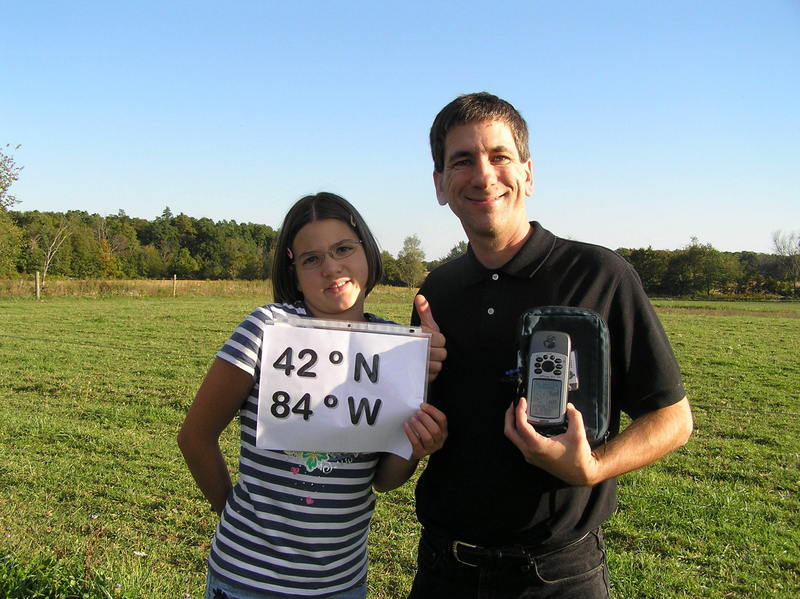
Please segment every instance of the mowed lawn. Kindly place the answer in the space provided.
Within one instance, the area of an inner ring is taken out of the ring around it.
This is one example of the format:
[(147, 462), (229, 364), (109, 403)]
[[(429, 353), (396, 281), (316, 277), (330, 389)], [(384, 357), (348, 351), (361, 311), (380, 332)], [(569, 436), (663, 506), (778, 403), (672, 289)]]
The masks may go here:
[[(176, 431), (216, 350), (247, 313), (269, 298), (245, 295), (234, 297), (123, 298), (0, 299), (0, 597), (25, 597), (42, 588), (41, 597), (201, 597), (207, 552), (215, 521), (186, 469), (175, 442)], [(655, 302), (679, 359), (696, 420), (696, 432), (686, 447), (651, 467), (620, 477), (620, 508), (606, 528), (614, 597), (619, 598), (768, 598), (800, 596), (800, 365), (800, 303)], [(413, 511), (413, 483), (380, 497), (371, 533), (370, 598), (404, 598), (413, 576), (418, 528)], [(408, 322), (413, 291), (379, 287), (369, 299), (368, 309), (386, 318)], [(232, 470), (236, 463), (238, 432), (234, 424), (222, 438)], [(499, 506), (526, 498), (498, 497)]]

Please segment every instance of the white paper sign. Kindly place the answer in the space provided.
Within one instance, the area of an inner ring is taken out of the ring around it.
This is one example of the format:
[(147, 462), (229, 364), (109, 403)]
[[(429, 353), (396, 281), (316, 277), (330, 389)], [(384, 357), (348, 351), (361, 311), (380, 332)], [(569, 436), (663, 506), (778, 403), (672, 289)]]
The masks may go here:
[[(425, 397), (429, 335), (415, 336), (384, 333), (324, 329), (277, 323), (265, 331), (261, 366), (256, 443), (258, 448), (303, 451), (340, 452), (389, 452), (409, 459), (412, 450), (402, 425), (419, 407)], [(359, 324), (362, 329), (379, 329), (380, 325)], [(382, 325), (387, 329), (400, 327)]]

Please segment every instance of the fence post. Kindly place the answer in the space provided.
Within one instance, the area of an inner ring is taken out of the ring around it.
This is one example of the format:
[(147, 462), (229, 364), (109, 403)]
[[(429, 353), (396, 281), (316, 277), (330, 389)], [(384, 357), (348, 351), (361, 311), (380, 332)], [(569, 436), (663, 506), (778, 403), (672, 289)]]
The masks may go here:
[(41, 297), (40, 274), (40, 273), (41, 272), (37, 271), (35, 273), (35, 296), (38, 301)]
[(176, 292), (177, 278), (176, 274), (173, 274), (173, 294), (172, 292), (173, 297), (176, 297)]

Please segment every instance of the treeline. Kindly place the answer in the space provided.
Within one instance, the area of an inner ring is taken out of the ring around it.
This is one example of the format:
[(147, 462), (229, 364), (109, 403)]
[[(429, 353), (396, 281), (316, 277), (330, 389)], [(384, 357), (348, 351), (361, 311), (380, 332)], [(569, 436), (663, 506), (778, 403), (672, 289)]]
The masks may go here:
[(646, 292), (650, 295), (677, 296), (693, 296), (718, 294), (727, 295), (772, 296), (792, 297), (798, 294), (797, 279), (800, 254), (784, 255), (759, 253), (747, 251), (737, 252), (724, 252), (717, 250), (709, 244), (702, 244), (694, 237), (685, 248), (674, 250), (637, 249), (619, 248), (616, 252), (630, 262), (639, 274)]
[[(194, 218), (183, 214), (174, 215), (167, 207), (160, 216), (151, 221), (126, 215), (124, 211), (106, 217), (76, 210), (64, 213), (0, 210), (0, 278), (14, 278), (40, 272), (46, 277), (129, 279), (177, 277), (183, 279), (265, 279), (269, 277), (277, 231), (268, 225)], [(749, 252), (722, 252), (693, 238), (684, 249), (668, 250), (618, 248), (617, 252), (635, 267), (648, 294), (669, 296), (726, 295), (773, 296), (796, 296), (800, 251), (784, 255)], [(384, 284), (414, 286), (420, 283), (426, 272), (466, 251), (466, 242), (458, 242), (445, 257), (426, 262), (419, 238), (413, 235), (406, 238), (402, 249), (396, 257), (386, 251), (382, 253), (385, 269)]]
[[(256, 280), (269, 278), (278, 231), (267, 225), (193, 218), (184, 214), (173, 215), (168, 207), (153, 221), (129, 216), (123, 211), (107, 217), (76, 210), (63, 213), (5, 210), (0, 205), (0, 278), (13, 278), (41, 272), (45, 285), (48, 276), (82, 279), (152, 279), (169, 278), (214, 280), (223, 279)], [(385, 274), (381, 283), (402, 286), (419, 285), (426, 273), (426, 262), (419, 238), (413, 235), (406, 239), (403, 248), (396, 257), (387, 251), (382, 252)], [(463, 242), (456, 246), (449, 257), (463, 253), (467, 245)]]
[[(20, 201), (9, 191), (24, 168), (16, 164), (13, 154), (20, 147), (0, 146), (0, 278), (16, 278), (40, 272), (44, 286), (48, 275), (82, 279), (102, 278), (111, 279), (166, 278), (175, 275), (182, 279), (265, 279), (269, 277), (277, 231), (266, 225), (193, 218), (183, 214), (173, 215), (168, 207), (153, 221), (128, 216), (121, 209), (116, 215), (102, 216), (81, 211), (59, 213), (11, 210)], [(676, 250), (633, 249), (621, 248), (617, 250), (639, 272), (646, 291), (651, 295), (688, 296), (712, 294), (797, 297), (800, 272), (800, 232), (783, 233), (777, 230), (772, 237), (776, 254), (748, 252), (722, 252), (693, 238), (689, 246)], [(466, 252), (466, 242), (459, 242), (443, 257), (427, 263), (418, 236), (412, 235), (405, 239), (403, 247), (396, 257), (385, 251), (382, 255), (385, 269), (384, 284), (414, 286), (420, 284), (427, 271)]]
[(173, 215), (167, 207), (161, 215), (152, 221), (128, 216), (122, 211), (115, 215), (105, 216), (78, 211), (62, 213), (8, 211), (11, 223), (16, 230), (16, 248), (10, 248), (5, 264), (0, 263), (0, 276), (5, 265), (6, 275), (42, 272), (44, 276), (55, 275), (73, 278), (166, 278), (174, 274), (183, 279), (267, 279), (271, 265), (271, 252), (277, 232), (267, 225), (229, 221), (216, 221), (206, 218), (197, 219), (183, 214)]

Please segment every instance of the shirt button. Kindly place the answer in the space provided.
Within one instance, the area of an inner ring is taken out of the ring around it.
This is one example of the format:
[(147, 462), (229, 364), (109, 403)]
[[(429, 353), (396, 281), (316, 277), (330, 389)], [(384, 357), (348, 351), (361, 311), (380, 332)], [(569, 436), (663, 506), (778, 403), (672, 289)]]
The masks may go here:
[(487, 312), (489, 315), (493, 315), (495, 311), (494, 308), (488, 308)]
[(491, 277), (493, 279), (491, 280), (497, 281), (499, 279), (499, 275), (497, 273), (493, 273)]

